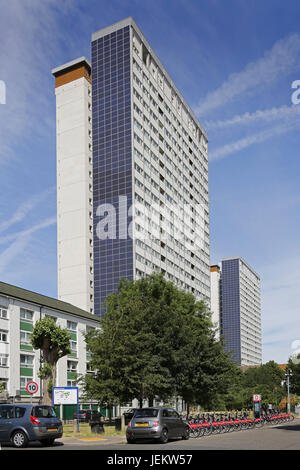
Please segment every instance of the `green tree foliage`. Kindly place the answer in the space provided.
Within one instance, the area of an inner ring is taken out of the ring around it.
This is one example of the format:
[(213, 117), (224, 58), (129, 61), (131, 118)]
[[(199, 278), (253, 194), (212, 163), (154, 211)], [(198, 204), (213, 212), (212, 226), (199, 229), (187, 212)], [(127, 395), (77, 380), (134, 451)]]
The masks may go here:
[(251, 408), (253, 403), (253, 394), (260, 394), (262, 397), (262, 404), (267, 405), (270, 403), (277, 407), (286, 393), (282, 383), (284, 379), (284, 371), (273, 361), (266, 362), (266, 364), (254, 367), (248, 367), (245, 371), (239, 370), (227, 392), (223, 397), (224, 402), (227, 409), (232, 409)]
[(300, 395), (300, 354), (299, 354), (295, 357), (291, 357), (288, 362), (287, 369), (291, 371), (290, 382), (290, 389), (291, 393), (293, 393), (297, 395)]
[(91, 366), (95, 371), (94, 375), (89, 374), (82, 380), (87, 397), (97, 398), (100, 402), (110, 404), (127, 402), (137, 397), (142, 405), (143, 398), (152, 401), (154, 397), (165, 399), (175, 394), (182, 396), (189, 404), (209, 402), (217, 391), (224, 391), (230, 382), (230, 378), (235, 366), (225, 353), (220, 343), (215, 341), (214, 332), (206, 305), (202, 302), (196, 302), (192, 295), (182, 292), (171, 283), (166, 281), (162, 275), (153, 275), (137, 281), (124, 280), (120, 282), (117, 292), (109, 295), (106, 300), (107, 312), (100, 322), (100, 330), (87, 335), (87, 346), (92, 354)]
[(59, 359), (71, 352), (70, 345), (70, 335), (66, 329), (63, 329), (55, 323), (53, 319), (46, 317), (37, 322), (34, 327), (31, 337), (32, 348), (41, 350), (42, 358), (42, 365), (40, 369), (39, 376), (43, 382), (43, 396), (42, 403), (47, 405), (51, 404), (51, 393), (53, 384), (55, 384), (56, 372), (56, 365)]

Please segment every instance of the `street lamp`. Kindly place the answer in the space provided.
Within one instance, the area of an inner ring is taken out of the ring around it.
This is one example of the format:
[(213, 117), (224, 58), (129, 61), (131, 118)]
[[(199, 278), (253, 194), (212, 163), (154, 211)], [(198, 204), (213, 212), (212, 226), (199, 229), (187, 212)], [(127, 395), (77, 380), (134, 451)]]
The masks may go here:
[(285, 373), (287, 387), (288, 397), (287, 408), (287, 412), (290, 413), (290, 378), (292, 375), (292, 374), (291, 370), (288, 370), (286, 374)]

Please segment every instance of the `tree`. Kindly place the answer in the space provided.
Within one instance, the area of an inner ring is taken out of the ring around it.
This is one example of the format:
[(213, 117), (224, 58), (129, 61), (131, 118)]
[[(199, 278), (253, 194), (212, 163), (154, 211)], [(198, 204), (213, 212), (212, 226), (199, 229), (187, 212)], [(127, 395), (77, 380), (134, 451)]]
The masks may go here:
[(207, 402), (217, 391), (226, 388), (233, 363), (224, 352), (221, 344), (215, 341), (210, 315), (204, 302), (196, 302), (194, 296), (181, 291), (170, 282), (166, 281), (162, 274), (153, 274), (137, 281), (121, 280), (116, 292), (109, 295), (106, 300), (107, 310), (105, 315), (100, 321), (100, 330), (86, 335), (87, 347), (92, 354), (91, 365), (96, 374), (83, 377), (83, 386), (88, 397), (98, 398), (101, 403), (124, 403), (138, 397), (141, 407), (144, 399), (149, 399), (150, 406), (155, 396), (163, 400), (175, 394), (182, 396), (188, 403)]
[(110, 294), (106, 300), (107, 310), (105, 315), (100, 321), (100, 331), (89, 333), (86, 338), (88, 350), (92, 353), (91, 367), (96, 371), (94, 375), (88, 375), (82, 381), (87, 397), (97, 398), (101, 403), (107, 403), (110, 408), (115, 403), (119, 404), (138, 398), (142, 406), (143, 399), (147, 398), (151, 401), (156, 395), (165, 398), (171, 394), (174, 381), (170, 373), (169, 362), (171, 354), (170, 347), (172, 340), (172, 327), (173, 319), (169, 304), (172, 293), (173, 285), (165, 281), (161, 275), (154, 275), (138, 281), (120, 280), (117, 292)]
[(293, 357), (293, 356), (289, 358), (286, 370), (290, 370), (291, 371), (290, 380), (290, 391), (295, 394), (300, 395), (300, 354), (299, 354), (295, 357)]
[(56, 324), (54, 320), (48, 317), (45, 317), (36, 323), (31, 336), (31, 342), (35, 350), (40, 349), (42, 357), (42, 365), (39, 372), (39, 376), (43, 382), (43, 394), (42, 403), (49, 405), (51, 404), (51, 399), (52, 387), (55, 383), (56, 379), (56, 366), (59, 359), (71, 352), (70, 343), (70, 335), (67, 330), (62, 328)]

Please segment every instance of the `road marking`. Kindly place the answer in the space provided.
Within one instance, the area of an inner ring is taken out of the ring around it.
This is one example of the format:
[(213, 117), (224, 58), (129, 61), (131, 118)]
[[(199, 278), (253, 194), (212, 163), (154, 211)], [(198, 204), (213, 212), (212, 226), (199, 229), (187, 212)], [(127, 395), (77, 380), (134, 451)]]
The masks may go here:
[(86, 441), (101, 440), (108, 440), (105, 438), (82, 438), (79, 440)]

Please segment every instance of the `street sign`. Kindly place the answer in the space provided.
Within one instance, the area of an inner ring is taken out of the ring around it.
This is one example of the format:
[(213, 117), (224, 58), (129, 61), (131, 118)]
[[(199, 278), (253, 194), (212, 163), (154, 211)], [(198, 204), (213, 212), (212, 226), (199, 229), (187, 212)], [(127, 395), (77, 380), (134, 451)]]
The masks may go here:
[(256, 394), (254, 395), (253, 396), (253, 401), (256, 402), (260, 402), (261, 400), (261, 395)]
[(52, 399), (53, 405), (77, 405), (78, 403), (78, 387), (53, 387), (52, 390)]
[(63, 417), (63, 405), (77, 405), (77, 432), (79, 432), (79, 396), (78, 387), (52, 387), (52, 402), (53, 406), (56, 405), (60, 405), (61, 412), (60, 416)]
[(26, 388), (27, 392), (33, 395), (33, 394), (37, 393), (38, 389), (38, 384), (35, 382), (32, 381), (30, 382), (26, 385)]

